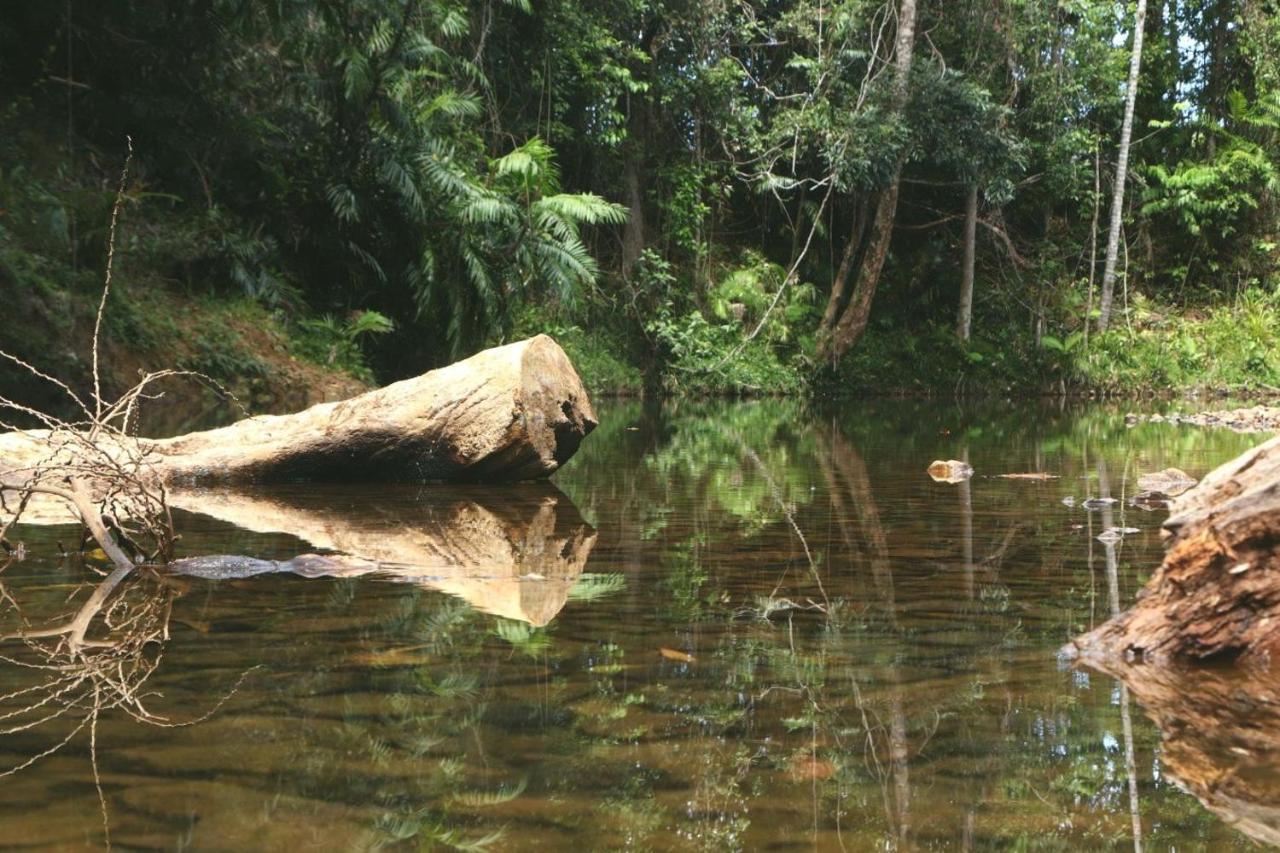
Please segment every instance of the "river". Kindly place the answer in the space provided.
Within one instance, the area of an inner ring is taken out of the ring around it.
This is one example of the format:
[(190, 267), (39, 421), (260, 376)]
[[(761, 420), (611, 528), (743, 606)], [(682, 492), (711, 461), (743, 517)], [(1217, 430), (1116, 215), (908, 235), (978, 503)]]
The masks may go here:
[[(0, 771), (50, 753), (0, 781), (0, 838), (5, 847), (41, 849), (103, 844), (105, 818), (113, 844), (128, 849), (712, 849), (1217, 849), (1252, 845), (1231, 816), (1186, 793), (1157, 728), (1120, 683), (1060, 660), (1058, 647), (1129, 602), (1160, 560), (1163, 512), (1130, 505), (1138, 475), (1176, 465), (1198, 478), (1261, 438), (1157, 423), (1126, 428), (1123, 407), (874, 400), (831, 411), (768, 400), (736, 403), (600, 403), (601, 426), (548, 485), (288, 487), (174, 496), (181, 553), (287, 561), (306, 553), (350, 554), (367, 562), (293, 560), (288, 574), (229, 559), (165, 580), (139, 578), (115, 618), (153, 626), (148, 640), (63, 695), (83, 698), (0, 720)], [(75, 529), (21, 527), (27, 556), (0, 577), (26, 619), (58, 614), (88, 576), (80, 560), (57, 556)], [(67, 673), (32, 670), (19, 656), (0, 665), (1, 714)], [(966, 459), (977, 473), (962, 483), (936, 483), (924, 471), (932, 459)], [(128, 694), (80, 729), (89, 695), (101, 703), (114, 690)], [(1114, 527), (1136, 530), (1110, 543), (1096, 537)], [(1091, 496), (1116, 499), (1097, 510), (1081, 506)]]

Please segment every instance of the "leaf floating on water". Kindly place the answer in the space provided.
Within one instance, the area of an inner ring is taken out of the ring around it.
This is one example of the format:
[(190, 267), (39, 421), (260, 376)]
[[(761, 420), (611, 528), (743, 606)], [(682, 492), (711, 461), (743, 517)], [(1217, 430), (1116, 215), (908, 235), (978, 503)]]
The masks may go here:
[(667, 647), (660, 647), (659, 652), (662, 657), (668, 660), (686, 663), (692, 663), (697, 660), (693, 655), (674, 649)]
[(1004, 479), (1021, 480), (1042, 481), (1058, 479), (1059, 475), (1054, 475), (1043, 472), (1030, 472), (1028, 473), (1009, 473), (997, 475), (997, 477)]

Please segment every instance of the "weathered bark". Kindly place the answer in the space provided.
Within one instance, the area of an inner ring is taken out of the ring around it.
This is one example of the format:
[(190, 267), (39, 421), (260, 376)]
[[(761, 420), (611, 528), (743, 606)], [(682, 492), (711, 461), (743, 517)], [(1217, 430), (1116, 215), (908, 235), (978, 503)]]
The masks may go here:
[[(371, 480), (388, 481), (483, 480), (513, 481), (546, 477), (571, 457), (597, 420), (577, 373), (560, 347), (550, 337), (542, 336), (487, 350), (456, 364), (340, 402), (322, 404), (292, 415), (251, 417), (227, 427), (163, 440), (138, 439), (135, 451), (144, 451), (152, 474), (165, 484)], [(37, 466), (75, 465), (73, 444), (52, 455), (47, 431), (0, 434), (0, 480), (9, 485), (22, 483)]]
[(262, 533), (288, 533), (319, 549), (340, 553), (327, 555), (307, 554), (284, 562), (225, 556), (187, 558), (169, 565), (176, 573), (219, 579), (285, 572), (311, 577), (374, 577), (420, 585), (462, 598), (481, 611), (542, 626), (562, 609), (596, 541), (596, 534), (565, 495), (548, 483), (532, 483), (513, 487), (453, 486), (446, 491), (386, 491), (376, 499), (352, 503), (339, 487), (296, 489), (257, 487), (251, 492), (223, 488), (177, 491), (171, 498), (175, 506), (235, 524), (239, 528)]
[(1112, 202), (1110, 223), (1099, 307), (1098, 330), (1106, 331), (1110, 322), (1114, 292), (1120, 233), (1123, 216), (1124, 199), (1136, 96), (1139, 80), (1146, 8), (1146, 0), (1138, 0), (1133, 31), (1133, 41), (1126, 96), (1125, 110), (1122, 125)]
[(1165, 559), (1132, 608), (1072, 642), (1064, 651), (1088, 661), (1139, 660), (1153, 663), (1223, 661), (1233, 660), (1246, 665), (1268, 662), (1273, 651), (1280, 648), (1280, 506), (1280, 441), (1277, 437), (1213, 471), (1196, 487), (1174, 500), (1165, 531), (1171, 540)]
[(976, 253), (976, 232), (978, 201), (978, 188), (975, 184), (970, 186), (966, 200), (963, 262), (960, 298), (957, 317), (957, 337), (966, 344), (970, 340)]
[[(834, 364), (848, 352), (861, 336), (868, 322), (872, 303), (890, 246), (896, 214), (903, 157), (899, 157), (888, 185), (881, 193), (877, 204), (868, 244), (848, 303), (834, 327), (825, 326), (819, 329), (818, 358)], [(892, 103), (895, 115), (901, 116), (907, 103), (915, 37), (916, 0), (900, 0), (895, 47), (895, 68)]]

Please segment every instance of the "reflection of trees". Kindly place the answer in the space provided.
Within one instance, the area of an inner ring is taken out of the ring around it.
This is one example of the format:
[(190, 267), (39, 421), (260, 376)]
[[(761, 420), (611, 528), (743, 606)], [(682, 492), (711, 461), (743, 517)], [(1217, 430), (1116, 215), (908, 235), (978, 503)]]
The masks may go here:
[[(858, 552), (868, 566), (884, 617), (891, 627), (898, 629), (897, 606), (888, 542), (865, 463), (852, 444), (834, 428), (819, 435), (819, 462), (823, 470), (843, 542)], [(889, 725), (866, 731), (866, 744), (878, 766), (877, 731), (883, 738), (887, 750), (892, 796), (885, 792), (885, 813), (899, 843), (909, 843), (911, 832), (910, 758), (912, 750), (897, 655), (890, 654), (883, 669), (883, 676), (888, 686)], [(867, 707), (857, 707), (861, 719), (867, 719)]]
[[(795, 407), (764, 405), (609, 418), (591, 440), (617, 441), (617, 452), (581, 455), (559, 478), (601, 534), (569, 599), (607, 596), (618, 609), (567, 608), (545, 624), (488, 616), (425, 585), (259, 578), (235, 584), (186, 581), (197, 591), (177, 602), (168, 662), (149, 683), (197, 697), (220, 673), (229, 687), (242, 660), (262, 661), (267, 671), (200, 728), (129, 746), (127, 731), (105, 730), (124, 774), (103, 777), (118, 823), (137, 813), (178, 824), (197, 847), (418, 845), (560, 846), (575, 837), (594, 848), (753, 848), (779, 836), (825, 849), (906, 848), (943, 845), (1085, 847), (1128, 844), (1127, 784), (1133, 768), (1110, 680), (1056, 671), (1044, 651), (1089, 614), (1081, 511), (1056, 505), (1082, 472), (1079, 446), (1012, 429), (962, 437), (979, 463), (1007, 444), (1064, 479), (1039, 486), (976, 479), (969, 496), (924, 482), (855, 424), (813, 426)], [(319, 549), (362, 554), (368, 562), (407, 563), (390, 552), (440, 521), (471, 519), (480, 563), (522, 565), (508, 576), (558, 574), (528, 561), (553, 557), (574, 539), (557, 502), (554, 521), (541, 528), (520, 518), (549, 518), (535, 499), (517, 511), (454, 492), (414, 519), (414, 493), (297, 496), (285, 490), (252, 507), (262, 528), (329, 537)], [(1165, 785), (1143, 781), (1148, 843), (1217, 829)], [(297, 541), (264, 536), (246, 551), (292, 556)], [(795, 530), (809, 543), (830, 600), (818, 594)], [(1140, 719), (1129, 730), (1138, 755), (1148, 755), (1153, 735)], [(621, 594), (617, 577), (589, 572), (603, 558), (612, 570), (636, 570)], [(1028, 514), (1028, 493), (1052, 502), (1055, 512)], [(1240, 740), (1203, 749), (1263, 748), (1264, 742)], [(1099, 566), (1097, 598), (1105, 611), (1110, 590)], [(151, 794), (128, 790), (149, 773)], [(908, 435), (925, 461), (934, 447)], [(1224, 780), (1234, 797), (1251, 780)], [(202, 624), (199, 638), (183, 627), (186, 616)], [(470, 535), (450, 534), (451, 547), (465, 547)], [(283, 507), (282, 525), (263, 520)]]

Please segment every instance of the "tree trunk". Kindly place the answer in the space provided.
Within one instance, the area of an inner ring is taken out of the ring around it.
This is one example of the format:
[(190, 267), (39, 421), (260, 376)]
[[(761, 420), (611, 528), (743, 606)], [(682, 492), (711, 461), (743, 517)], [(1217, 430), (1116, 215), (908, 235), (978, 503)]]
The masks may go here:
[[(890, 245), (896, 213), (903, 156), (899, 156), (888, 186), (882, 191), (877, 205), (869, 243), (861, 264), (852, 295), (834, 328), (824, 327), (819, 329), (818, 358), (834, 364), (857, 342), (867, 325), (871, 306)], [(901, 117), (907, 102), (915, 36), (916, 0), (900, 0), (895, 50), (895, 74), (893, 84), (893, 109), (895, 116)]]
[(964, 253), (960, 299), (957, 320), (957, 335), (961, 341), (967, 343), (970, 339), (975, 267), (976, 231), (978, 200), (978, 187), (974, 184), (970, 186), (966, 201), (964, 243)]
[[(551, 338), (541, 335), (528, 340), (486, 350), (459, 363), (340, 402), (322, 404), (292, 415), (255, 416), (223, 428), (162, 440), (139, 439), (120, 453), (144, 453), (147, 472), (165, 484), (330, 481), (524, 480), (547, 477), (568, 460), (597, 422), (585, 389), (563, 350)], [(50, 468), (76, 464), (74, 444), (65, 444), (64, 458), (49, 456), (55, 449), (46, 430), (0, 434), (0, 477), (9, 487), (22, 483), (39, 464), (48, 478)]]
[(1112, 202), (1110, 223), (1101, 292), (1098, 330), (1106, 332), (1110, 322), (1114, 292), (1121, 226), (1123, 217), (1124, 198), (1136, 95), (1139, 80), (1146, 9), (1146, 0), (1138, 0), (1133, 31), (1133, 42), (1127, 86), (1125, 109), (1122, 125)]
[(645, 247), (645, 225), (639, 161), (640, 155), (637, 148), (626, 155), (624, 167), (624, 181), (629, 214), (624, 227), (622, 242), (622, 272), (625, 277), (631, 275)]
[(1261, 663), (1280, 650), (1280, 495), (1280, 438), (1275, 438), (1213, 471), (1200, 485), (1175, 500), (1164, 530), (1172, 540), (1163, 562), (1132, 608), (1077, 639), (1063, 651), (1089, 662), (1140, 660), (1147, 663), (1226, 661)]
[[(865, 203), (860, 203), (853, 220), (848, 238), (843, 251), (841, 261), (833, 280), (830, 295), (820, 325), (820, 329), (828, 329), (833, 326), (846, 293), (848, 280), (861, 240), (865, 223)], [(792, 258), (798, 254), (793, 248)]]

